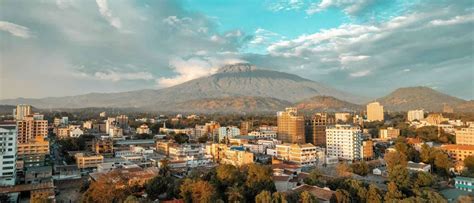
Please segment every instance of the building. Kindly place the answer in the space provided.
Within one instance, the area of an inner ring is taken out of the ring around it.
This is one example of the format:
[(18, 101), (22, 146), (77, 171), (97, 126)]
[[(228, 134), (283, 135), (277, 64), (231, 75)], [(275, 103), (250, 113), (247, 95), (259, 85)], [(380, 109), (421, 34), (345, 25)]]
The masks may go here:
[(407, 120), (411, 122), (412, 121), (416, 121), (414, 120), (420, 121), (424, 119), (424, 110), (420, 109), (421, 110), (412, 110), (408, 111), (407, 116)]
[(106, 112), (101, 112), (99, 115), (100, 117), (105, 118), (107, 116)]
[(243, 121), (241, 122), (240, 131), (242, 135), (247, 135), (253, 128), (253, 122), (251, 121)]
[(277, 113), (277, 119), (278, 129), (277, 133), (278, 139), (285, 143), (297, 143), (301, 144), (305, 143), (304, 119), (303, 115), (298, 115), (296, 108), (286, 108), (285, 111), (281, 111)]
[(93, 128), (93, 122), (91, 121), (87, 121), (83, 122), (83, 126), (82, 124), (83, 129), (88, 129), (89, 130)]
[(151, 130), (149, 128), (146, 124), (142, 124), (141, 126), (136, 129), (136, 134), (152, 134)]
[(53, 126), (56, 127), (60, 126), (61, 124), (61, 119), (59, 118), (54, 118), (53, 121)]
[(83, 135), (84, 133), (84, 131), (79, 128), (75, 128), (71, 130), (70, 130), (69, 135), (70, 136), (68, 137), (77, 138)]
[(248, 136), (253, 136), (257, 138), (258, 139), (276, 139), (277, 137), (277, 132), (275, 131), (264, 131), (260, 130), (262, 131), (253, 131), (249, 133), (248, 132)]
[(329, 117), (327, 113), (317, 113), (311, 117), (311, 119), (305, 121), (305, 135), (306, 143), (312, 143), (313, 145), (320, 146), (325, 146), (326, 144), (326, 127), (327, 125), (331, 125), (335, 123), (334, 118), (330, 117)]
[(241, 135), (240, 130), (238, 127), (234, 126), (229, 126), (225, 127), (222, 127), (218, 128), (218, 134), (219, 142), (223, 141), (223, 140), (227, 142), (228, 140), (232, 138)]
[(114, 152), (114, 143), (112, 139), (94, 139), (93, 142), (92, 147), (92, 151), (96, 153), (97, 154), (113, 154)]
[(124, 115), (120, 115), (116, 117), (116, 125), (121, 128), (125, 130), (127, 130), (129, 127), (129, 120), (128, 116)]
[(276, 145), (276, 150), (277, 158), (281, 160), (289, 161), (298, 165), (302, 167), (310, 166), (314, 166), (318, 164), (323, 164), (325, 157), (324, 149), (315, 146), (310, 143), (304, 144), (293, 144), (285, 143)]
[(103, 163), (104, 159), (105, 158), (101, 155), (96, 155), (80, 153), (77, 153), (75, 156), (76, 160), (76, 164), (79, 169), (93, 168), (97, 168), (97, 165)]
[(17, 146), (17, 127), (15, 122), (8, 123), (3, 121), (0, 125), (0, 161), (1, 165), (0, 170), (0, 186), (10, 186), (15, 185), (16, 173)]
[(69, 125), (69, 121), (68, 117), (62, 117), (61, 120), (61, 124), (64, 125)]
[(17, 120), (18, 143), (27, 143), (30, 141), (35, 139), (35, 137), (46, 137), (48, 134), (48, 121), (46, 120), (34, 120), (33, 116), (31, 115), (26, 115), (28, 116), (24, 116), (22, 120)]
[(335, 113), (335, 121), (338, 122), (342, 122), (344, 123), (348, 121), (351, 116), (351, 114), (350, 113), (342, 112), (338, 112), (340, 113)]
[(317, 202), (324, 203), (329, 203), (335, 194), (336, 192), (331, 190), (328, 188), (321, 188), (316, 186), (312, 186), (304, 184), (297, 187), (293, 188), (293, 192), (294, 190), (296, 193), (300, 193), (306, 191), (310, 193), (311, 195), (317, 199)]
[(109, 134), (110, 130), (115, 127), (116, 123), (116, 118), (110, 117), (109, 118), (108, 117), (106, 121), (105, 119), (106, 131), (106, 133)]
[(108, 133), (110, 137), (121, 137), (125, 134), (124, 133), (123, 129), (117, 126), (112, 126), (114, 127), (110, 128)]
[(463, 145), (474, 145), (474, 126), (470, 126), (466, 128), (462, 128), (458, 130), (455, 130), (456, 142), (456, 144)]
[(56, 135), (59, 139), (63, 139), (69, 137), (69, 135), (70, 131), (68, 127), (57, 127), (55, 128), (56, 134)]
[(14, 117), (17, 121), (21, 121), (25, 117), (32, 114), (32, 109), (30, 105), (22, 104), (20, 104), (16, 106), (16, 110), (14, 111), (15, 113)]
[(254, 154), (250, 152), (245, 151), (245, 148), (241, 146), (233, 146), (225, 149), (222, 154), (223, 155), (220, 159), (220, 163), (223, 164), (230, 164), (236, 166), (242, 166), (248, 164), (250, 164), (254, 162)]
[(384, 140), (393, 139), (397, 138), (400, 134), (400, 130), (392, 127), (389, 127), (385, 129), (380, 129), (379, 132), (379, 138)]
[(474, 191), (474, 178), (466, 177), (465, 177), (458, 176), (454, 178), (455, 184), (455, 188), (460, 190), (472, 192)]
[(427, 172), (427, 173), (431, 172), (431, 165), (423, 163), (424, 162), (417, 163), (410, 161), (409, 160), (407, 164), (407, 168), (409, 171), (416, 172)]
[(458, 162), (462, 163), (466, 157), (474, 155), (474, 145), (465, 145), (453, 144), (449, 144), (447, 145), (443, 145), (439, 148), (441, 149), (449, 154), (452, 159)]
[(29, 155), (49, 155), (50, 152), (49, 147), (49, 141), (45, 138), (40, 136), (36, 136), (35, 140), (32, 140), (27, 143), (18, 143), (17, 147), (18, 152), (17, 153), (18, 156)]
[(442, 123), (443, 121), (447, 121), (449, 119), (445, 119), (442, 115), (443, 114), (436, 113), (432, 113), (428, 115), (425, 120), (427, 120), (425, 121), (431, 125), (438, 125)]
[(384, 109), (382, 105), (378, 102), (373, 102), (368, 104), (367, 105), (367, 121), (371, 122), (374, 121), (384, 121)]
[(362, 158), (368, 160), (374, 158), (373, 141), (371, 140), (365, 140), (363, 141), (362, 142)]
[(338, 125), (331, 125), (326, 128), (326, 135), (327, 157), (337, 157), (341, 159), (350, 160), (354, 160), (363, 158), (363, 155), (361, 151), (362, 147), (362, 132), (359, 126), (346, 125), (342, 125), (336, 124)]

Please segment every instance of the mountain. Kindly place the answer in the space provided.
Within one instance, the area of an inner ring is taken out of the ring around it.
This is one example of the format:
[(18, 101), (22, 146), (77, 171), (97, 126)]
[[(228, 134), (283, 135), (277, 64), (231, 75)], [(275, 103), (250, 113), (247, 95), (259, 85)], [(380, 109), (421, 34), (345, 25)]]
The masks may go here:
[(246, 97), (273, 98), (279, 100), (293, 103), (305, 99), (320, 95), (331, 96), (338, 99), (356, 103), (364, 103), (367, 99), (362, 97), (338, 90), (310, 80), (292, 74), (269, 70), (259, 69), (252, 65), (248, 64), (234, 64), (222, 67), (216, 74), (191, 80), (175, 86), (157, 90), (141, 90), (117, 93), (93, 93), (75, 96), (59, 97), (51, 97), (39, 99), (27, 99), (23, 98), (2, 100), (0, 104), (7, 104), (14, 105), (20, 103), (24, 103), (33, 105), (38, 108), (74, 108), (97, 107), (109, 107), (157, 109), (180, 110), (167, 108), (184, 102), (211, 98)]
[(454, 107), (454, 111), (457, 112), (474, 112), (474, 100), (469, 100), (471, 101), (466, 101), (455, 106)]
[(290, 102), (279, 100), (274, 98), (264, 97), (253, 97), (248, 96), (244, 97), (234, 97), (214, 98), (210, 98), (187, 101), (176, 104), (166, 108), (169, 109), (173, 109), (178, 110), (181, 112), (198, 112), (212, 113), (245, 112), (274, 112), (285, 108), (292, 105)]
[(400, 88), (394, 91), (388, 95), (384, 97), (377, 99), (386, 109), (396, 111), (405, 111), (415, 109), (424, 109), (428, 111), (442, 111), (444, 103), (454, 108), (459, 105), (465, 103), (466, 101), (443, 93), (439, 92), (428, 87), (420, 87), (412, 87)]
[(324, 111), (358, 111), (363, 110), (364, 107), (360, 105), (355, 104), (340, 100), (333, 97), (327, 96), (314, 96), (316, 97), (309, 98), (295, 104), (294, 106), (298, 108), (298, 110), (309, 112)]

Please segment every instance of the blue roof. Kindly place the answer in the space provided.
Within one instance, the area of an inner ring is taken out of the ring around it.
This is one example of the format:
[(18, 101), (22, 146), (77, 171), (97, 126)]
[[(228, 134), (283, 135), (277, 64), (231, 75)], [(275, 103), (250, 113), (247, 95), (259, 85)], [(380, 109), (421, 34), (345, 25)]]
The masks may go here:
[(241, 151), (245, 151), (245, 148), (242, 146), (231, 146), (230, 149), (233, 150)]

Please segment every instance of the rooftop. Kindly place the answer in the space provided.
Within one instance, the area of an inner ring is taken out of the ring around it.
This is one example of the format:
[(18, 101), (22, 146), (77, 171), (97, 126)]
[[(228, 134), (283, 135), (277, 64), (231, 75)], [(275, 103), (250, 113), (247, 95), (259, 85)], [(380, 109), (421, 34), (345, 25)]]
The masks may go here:
[(439, 148), (446, 150), (474, 150), (474, 145), (463, 145), (453, 144), (449, 144), (447, 145), (443, 145)]
[(312, 186), (304, 184), (293, 189), (294, 191), (299, 192), (307, 191), (320, 200), (329, 201), (331, 198), (335, 193), (336, 192), (329, 189), (321, 188), (316, 186)]

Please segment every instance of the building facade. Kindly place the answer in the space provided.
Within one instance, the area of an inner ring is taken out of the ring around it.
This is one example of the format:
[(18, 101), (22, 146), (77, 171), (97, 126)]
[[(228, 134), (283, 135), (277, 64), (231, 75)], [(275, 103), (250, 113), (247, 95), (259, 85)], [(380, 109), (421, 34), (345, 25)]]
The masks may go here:
[(24, 120), (22, 119), (27, 116), (32, 114), (32, 109), (30, 105), (22, 104), (20, 104), (16, 106), (16, 108), (14, 118), (18, 121)]
[(392, 127), (389, 127), (385, 129), (380, 129), (379, 132), (379, 138), (385, 140), (389, 139), (393, 139), (397, 138), (400, 134), (400, 130)]
[(33, 116), (32, 115), (28, 115), (28, 116), (23, 117), (23, 119), (17, 121), (18, 141), (18, 143), (27, 143), (30, 141), (35, 139), (35, 137), (46, 137), (48, 134), (48, 121), (46, 120), (34, 120)]
[(460, 130), (455, 130), (456, 142), (456, 144), (465, 145), (474, 145), (474, 126), (469, 126), (471, 127), (464, 128), (458, 129)]
[(363, 158), (362, 149), (362, 132), (359, 126), (346, 125), (334, 125), (326, 127), (326, 135), (327, 157), (337, 157), (341, 159), (350, 160), (355, 160)]
[(277, 112), (277, 119), (278, 129), (277, 133), (278, 139), (285, 143), (297, 143), (301, 144), (305, 143), (304, 117), (302, 115), (298, 115), (296, 108), (286, 108), (285, 111)]
[(313, 145), (311, 143), (303, 144), (293, 144), (285, 143), (276, 145), (276, 153), (278, 159), (292, 162), (302, 167), (311, 166), (315, 166), (315, 165), (324, 163), (325, 156), (324, 149)]
[(421, 110), (412, 110), (408, 111), (407, 116), (407, 120), (411, 122), (412, 121), (416, 120), (420, 121), (424, 119), (424, 110), (420, 109)]
[(384, 121), (384, 107), (378, 102), (372, 102), (367, 105), (367, 121), (371, 122), (374, 121)]
[(16, 173), (17, 146), (17, 130), (16, 123), (0, 123), (0, 182), (0, 186), (8, 186), (15, 185)]
[(331, 117), (326, 113), (317, 113), (311, 117), (311, 119), (305, 121), (305, 135), (306, 143), (312, 143), (313, 145), (320, 146), (325, 146), (326, 144), (326, 127), (327, 125), (331, 125), (335, 123), (335, 119)]

